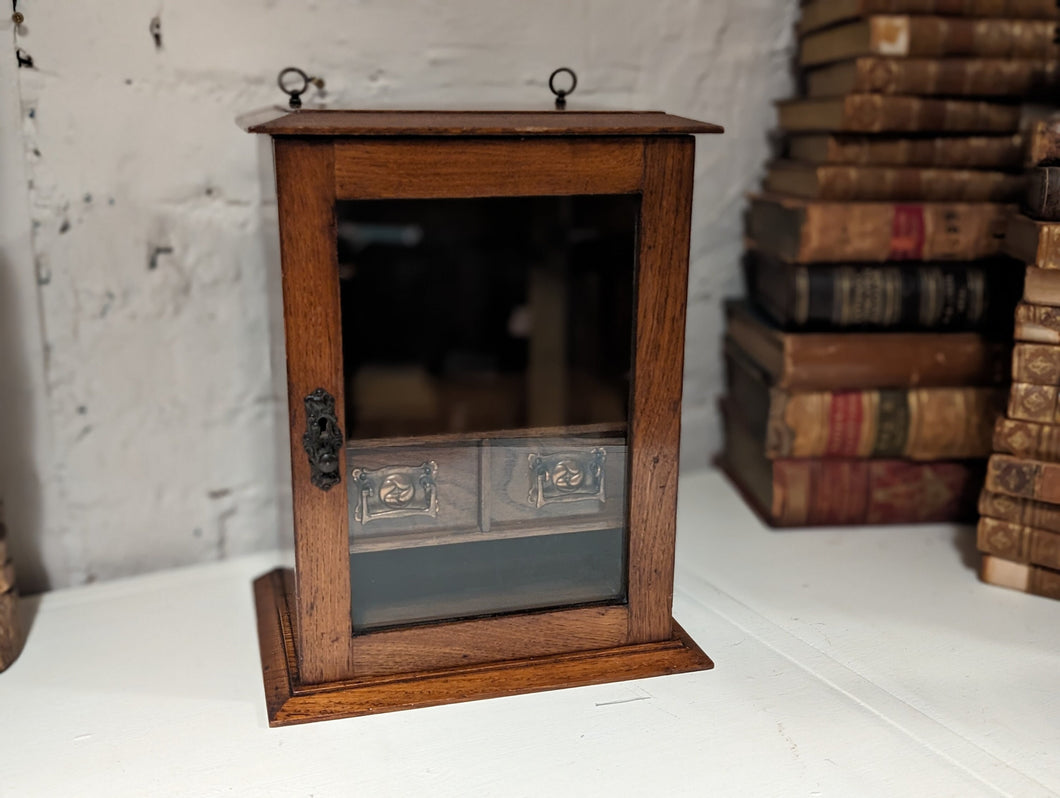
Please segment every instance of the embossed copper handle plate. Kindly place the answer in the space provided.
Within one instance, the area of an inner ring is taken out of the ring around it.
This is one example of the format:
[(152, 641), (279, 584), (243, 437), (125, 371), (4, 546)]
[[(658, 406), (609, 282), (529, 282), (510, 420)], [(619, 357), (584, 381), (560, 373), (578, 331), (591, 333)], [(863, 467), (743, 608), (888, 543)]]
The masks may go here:
[(528, 455), (530, 482), (528, 502), (539, 509), (549, 504), (590, 500), (605, 502), (604, 481), (604, 466), (607, 451), (598, 447), (590, 450), (547, 454), (532, 453)]
[(425, 515), (436, 518), (439, 511), (437, 486), (436, 482), (438, 467), (434, 461), (428, 461), (416, 466), (385, 466), (377, 469), (353, 468), (349, 474), (360, 492), (353, 516), (357, 522), (365, 525), (376, 519)]

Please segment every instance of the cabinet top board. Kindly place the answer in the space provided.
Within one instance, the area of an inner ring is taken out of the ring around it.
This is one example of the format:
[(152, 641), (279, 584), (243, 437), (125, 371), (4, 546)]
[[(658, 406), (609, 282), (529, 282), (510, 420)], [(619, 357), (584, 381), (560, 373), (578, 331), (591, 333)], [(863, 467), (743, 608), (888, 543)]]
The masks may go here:
[(461, 137), (477, 136), (508, 137), (551, 136), (641, 136), (722, 133), (724, 127), (655, 111), (425, 111), (291, 110), (276, 106), (240, 116), (236, 122), (248, 132), (282, 136)]

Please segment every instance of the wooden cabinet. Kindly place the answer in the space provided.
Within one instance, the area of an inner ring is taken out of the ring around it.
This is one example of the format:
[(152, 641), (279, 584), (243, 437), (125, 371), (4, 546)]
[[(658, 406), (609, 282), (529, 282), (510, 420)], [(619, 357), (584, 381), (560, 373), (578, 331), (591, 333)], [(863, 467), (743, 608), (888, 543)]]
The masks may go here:
[(491, 113), (298, 111), (257, 117), (248, 129), (273, 136), (279, 211), (291, 431), (296, 572), (267, 574), (255, 584), (270, 723), (280, 724), (710, 667), (710, 660), (672, 623), (671, 606), (685, 305), (695, 133), (720, 133), (717, 127), (659, 113)]

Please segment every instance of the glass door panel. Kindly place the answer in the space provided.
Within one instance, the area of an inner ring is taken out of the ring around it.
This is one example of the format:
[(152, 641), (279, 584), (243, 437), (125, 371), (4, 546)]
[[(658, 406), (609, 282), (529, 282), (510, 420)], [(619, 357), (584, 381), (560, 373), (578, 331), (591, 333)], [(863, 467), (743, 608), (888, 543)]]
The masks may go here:
[(355, 633), (391, 626), (625, 599), (627, 530), (626, 467), (638, 199), (636, 195), (340, 202), (337, 207), (346, 408), (352, 610)]

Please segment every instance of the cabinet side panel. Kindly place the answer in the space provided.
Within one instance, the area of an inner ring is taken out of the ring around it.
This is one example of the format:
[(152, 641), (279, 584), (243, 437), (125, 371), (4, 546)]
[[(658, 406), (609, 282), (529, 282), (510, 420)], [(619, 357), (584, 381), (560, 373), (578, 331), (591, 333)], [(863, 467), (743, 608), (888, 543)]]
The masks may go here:
[[(306, 431), (305, 397), (320, 387), (333, 396), (340, 429), (345, 430), (341, 327), (334, 206), (335, 202), (334, 151), (331, 140), (275, 139), (275, 153), (286, 337), (297, 579), (295, 607), (295, 630), (301, 680), (308, 684), (337, 680), (351, 675), (348, 657), (351, 632), (346, 480), (326, 491), (313, 485), (303, 438)], [(339, 473), (346, 475), (345, 446), (340, 447)]]
[(638, 247), (634, 377), (632, 388), (629, 483), (630, 507), (629, 577), (630, 643), (657, 641), (670, 637), (672, 601), (686, 302), (695, 141), (690, 137), (664, 137), (646, 140), (642, 203)]

